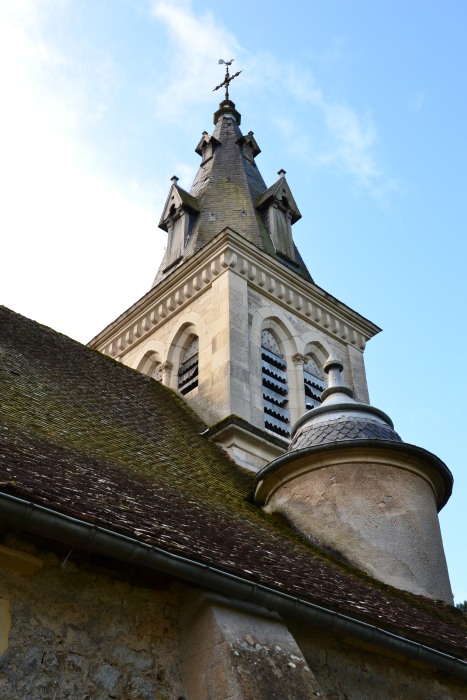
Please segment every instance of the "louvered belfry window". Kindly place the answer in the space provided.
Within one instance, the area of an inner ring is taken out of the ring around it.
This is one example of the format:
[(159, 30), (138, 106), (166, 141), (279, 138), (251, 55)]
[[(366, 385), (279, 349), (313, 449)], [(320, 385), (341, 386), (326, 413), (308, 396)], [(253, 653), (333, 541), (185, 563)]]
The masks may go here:
[(184, 395), (191, 391), (198, 386), (198, 362), (199, 340), (198, 336), (194, 336), (186, 349), (182, 355), (180, 367), (178, 373), (178, 390)]
[(287, 364), (271, 331), (263, 330), (261, 336), (262, 379), (263, 401), (265, 428), (281, 436), (290, 437), (290, 416), (288, 406)]
[(304, 377), (305, 398), (306, 410), (309, 410), (318, 406), (321, 404), (321, 395), (326, 387), (326, 384), (322, 376), (322, 374), (317, 364), (309, 355), (306, 362), (303, 367)]

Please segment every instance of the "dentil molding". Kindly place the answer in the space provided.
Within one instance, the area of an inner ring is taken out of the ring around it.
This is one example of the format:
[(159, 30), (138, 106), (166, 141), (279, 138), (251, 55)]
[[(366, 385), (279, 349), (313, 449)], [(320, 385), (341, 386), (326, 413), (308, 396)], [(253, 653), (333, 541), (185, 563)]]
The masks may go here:
[(264, 295), (314, 325), (363, 351), (366, 341), (377, 333), (380, 329), (345, 305), (326, 294), (322, 289), (289, 271), (230, 229), (225, 229), (207, 246), (176, 270), (173, 276), (153, 289), (88, 344), (106, 354), (117, 359), (204, 292), (218, 276), (229, 270), (247, 279), (249, 286), (258, 290)]

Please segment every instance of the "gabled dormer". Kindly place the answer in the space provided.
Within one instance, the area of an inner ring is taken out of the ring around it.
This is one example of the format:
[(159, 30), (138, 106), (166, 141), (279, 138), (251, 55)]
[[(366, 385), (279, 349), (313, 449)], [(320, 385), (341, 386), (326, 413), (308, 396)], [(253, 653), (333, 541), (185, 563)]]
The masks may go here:
[(182, 259), (185, 247), (194, 223), (196, 217), (199, 213), (200, 209), (196, 198), (191, 195), (177, 185), (178, 179), (175, 175), (172, 179), (172, 185), (159, 223), (159, 227), (168, 233), (168, 237), (166, 253), (164, 260), (166, 270), (174, 265)]
[(242, 136), (237, 142), (240, 146), (242, 150), (244, 156), (250, 163), (254, 163), (255, 158), (261, 151), (254, 137), (253, 131), (250, 131), (246, 136)]
[(201, 166), (204, 166), (213, 156), (215, 150), (219, 144), (219, 141), (213, 136), (208, 134), (205, 130), (202, 134), (202, 137), (194, 151), (201, 156), (202, 160)]
[(285, 171), (281, 169), (278, 173), (280, 177), (278, 181), (264, 192), (256, 205), (261, 214), (277, 254), (284, 256), (290, 260), (295, 261), (296, 259), (291, 227), (294, 223), (300, 219), (301, 215), (292, 194), (289, 186), (285, 178)]

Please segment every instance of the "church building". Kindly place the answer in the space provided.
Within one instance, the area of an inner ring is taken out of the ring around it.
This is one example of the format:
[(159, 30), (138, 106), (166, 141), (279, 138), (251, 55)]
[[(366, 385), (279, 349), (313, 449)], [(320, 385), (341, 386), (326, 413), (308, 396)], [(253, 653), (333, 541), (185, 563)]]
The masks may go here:
[(363, 354), (367, 342), (381, 329), (316, 285), (293, 240), (293, 225), (302, 217), (283, 169), (269, 187), (258, 170), (259, 145), (252, 130), (243, 135), (240, 114), (228, 93), (232, 77), (226, 63), (225, 96), (214, 115), (213, 134), (204, 131), (195, 149), (200, 165), (189, 193), (173, 177), (158, 226), (168, 235), (165, 253), (150, 291), (85, 346), (1, 307), (0, 317), (0, 700), (56, 698), (203, 700), (401, 699), (462, 700), (467, 688), (467, 618), (454, 607), (437, 514), (450, 497), (454, 478), (440, 458), (401, 439), (388, 415), (369, 401)]

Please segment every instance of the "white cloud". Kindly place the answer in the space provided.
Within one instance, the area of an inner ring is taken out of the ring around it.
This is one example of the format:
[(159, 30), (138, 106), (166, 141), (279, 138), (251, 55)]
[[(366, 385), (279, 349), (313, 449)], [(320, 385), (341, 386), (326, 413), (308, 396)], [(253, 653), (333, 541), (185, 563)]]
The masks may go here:
[(352, 109), (347, 106), (336, 103), (329, 103), (325, 102), (322, 107), (326, 124), (330, 132), (334, 135), (336, 142), (335, 151), (329, 154), (329, 159), (337, 162), (348, 172), (355, 176), (360, 183), (370, 185), (380, 177), (372, 151), (376, 138), (376, 129), (369, 119), (365, 125)]
[(216, 20), (210, 11), (199, 16), (195, 15), (190, 2), (181, 0), (176, 3), (166, 0), (157, 0), (153, 5), (153, 14), (166, 28), (172, 42), (166, 88), (156, 96), (156, 101), (158, 117), (169, 119), (186, 117), (187, 104), (207, 101), (213, 88), (223, 80), (223, 70), (217, 64), (219, 58), (229, 60), (233, 57), (238, 58), (242, 51), (236, 38), (230, 33)]
[(415, 113), (416, 113), (422, 110), (425, 103), (425, 94), (421, 90), (417, 90), (409, 99), (407, 105), (409, 111)]
[(381, 176), (375, 160), (374, 149), (377, 139), (377, 130), (370, 118), (362, 118), (350, 106), (327, 98), (323, 89), (317, 83), (310, 71), (289, 66), (285, 73), (285, 79), (282, 83), (297, 102), (309, 104), (320, 117), (329, 137), (326, 147), (319, 149), (303, 148), (304, 138), (299, 139), (301, 144), (300, 151), (315, 161), (319, 165), (334, 165), (353, 176), (360, 184), (371, 187)]
[[(120, 295), (125, 287), (130, 303), (150, 285), (165, 240), (155, 230), (170, 183), (139, 182), (110, 172), (99, 162), (85, 135), (90, 122), (105, 123), (107, 110), (120, 77), (104, 42), (95, 45), (85, 32), (77, 39), (67, 33), (71, 0), (0, 0), (0, 92), (2, 99), (0, 114), (0, 185), (2, 196), (0, 219), (4, 259), (11, 261), (0, 275), (0, 292), (5, 303), (67, 331), (61, 323), (41, 317), (35, 308), (52, 312), (66, 306), (87, 308), (86, 319), (97, 330), (102, 323), (91, 318), (99, 312), (93, 300), (103, 296), (97, 285), (109, 286), (108, 278), (115, 278), (105, 304), (108, 309), (111, 301), (117, 313), (128, 304)], [(190, 2), (152, 1), (152, 14), (169, 38), (166, 83), (157, 94), (157, 117), (186, 120), (193, 104), (212, 103), (212, 88), (223, 80), (223, 68), (217, 64), (218, 58), (236, 58), (235, 69), (246, 69), (242, 76), (242, 94), (255, 94), (271, 120), (278, 117), (280, 128), (294, 136), (287, 140), (299, 157), (310, 160), (318, 167), (338, 167), (373, 191), (384, 190), (384, 179), (375, 163), (376, 130), (369, 119), (362, 120), (354, 110), (329, 99), (306, 65), (288, 64), (263, 53), (248, 53), (212, 13), (196, 14)], [(189, 188), (197, 163), (188, 165), (182, 160), (172, 166), (183, 187)], [(320, 120), (325, 139), (315, 139), (303, 117), (303, 108)], [(127, 245), (130, 239), (141, 250), (139, 269), (128, 270)], [(50, 297), (39, 302), (38, 288)], [(106, 275), (98, 266), (107, 259)], [(277, 115), (278, 95), (284, 108)], [(84, 324), (79, 337), (88, 336)]]
[[(250, 89), (268, 91), (275, 101), (280, 91), (283, 106), (287, 105), (289, 112), (288, 117), (284, 109), (279, 117), (275, 108), (268, 112), (285, 134), (294, 135), (288, 141), (295, 154), (319, 167), (335, 167), (348, 174), (378, 197), (382, 191), (392, 190), (376, 162), (375, 150), (378, 140), (376, 127), (368, 116), (362, 117), (348, 105), (328, 98), (323, 88), (319, 86), (308, 66), (283, 62), (266, 53), (248, 53), (232, 35), (209, 13), (197, 16), (188, 0), (175, 4), (167, 0), (156, 0), (153, 5), (154, 17), (167, 27), (172, 46), (170, 53), (171, 65), (168, 86), (157, 97), (157, 114), (167, 118), (181, 118), (186, 116), (187, 105), (209, 98), (213, 83), (220, 82), (217, 58), (239, 57), (246, 69), (241, 82)], [(290, 115), (294, 102), (300, 105), (308, 105), (321, 123), (326, 136), (319, 148), (303, 127), (302, 113), (299, 121)]]
[(195, 177), (197, 171), (196, 162), (188, 163), (180, 161), (175, 165), (174, 173), (180, 180), (180, 185), (184, 190), (189, 190)]
[[(104, 325), (94, 299), (105, 298), (107, 309), (114, 308), (116, 314), (129, 303), (121, 300), (124, 277), (119, 271), (128, 268), (126, 245), (131, 239), (144, 249), (152, 248), (154, 257), (142, 256), (141, 268), (148, 264), (148, 271), (131, 271), (136, 281), (128, 284), (127, 291), (131, 301), (148, 289), (162, 250), (163, 238), (154, 236), (157, 222), (155, 200), (161, 208), (166, 194), (146, 183), (118, 181), (97, 162), (82, 133), (81, 126), (91, 119), (99, 119), (105, 102), (111, 71), (110, 63), (96, 53), (88, 65), (73, 60), (73, 51), (64, 53), (49, 37), (48, 28), (57, 26), (68, 3), (56, 0), (3, 0), (0, 4), (0, 90), (3, 98), (0, 113), (0, 190), (2, 194), (0, 213), (3, 264), (0, 285), (2, 302), (19, 311), (84, 339)], [(103, 259), (115, 274), (115, 284), (110, 290), (101, 271)], [(81, 312), (82, 322), (78, 322), (73, 310)], [(107, 286), (105, 290), (95, 291), (101, 283)]]

